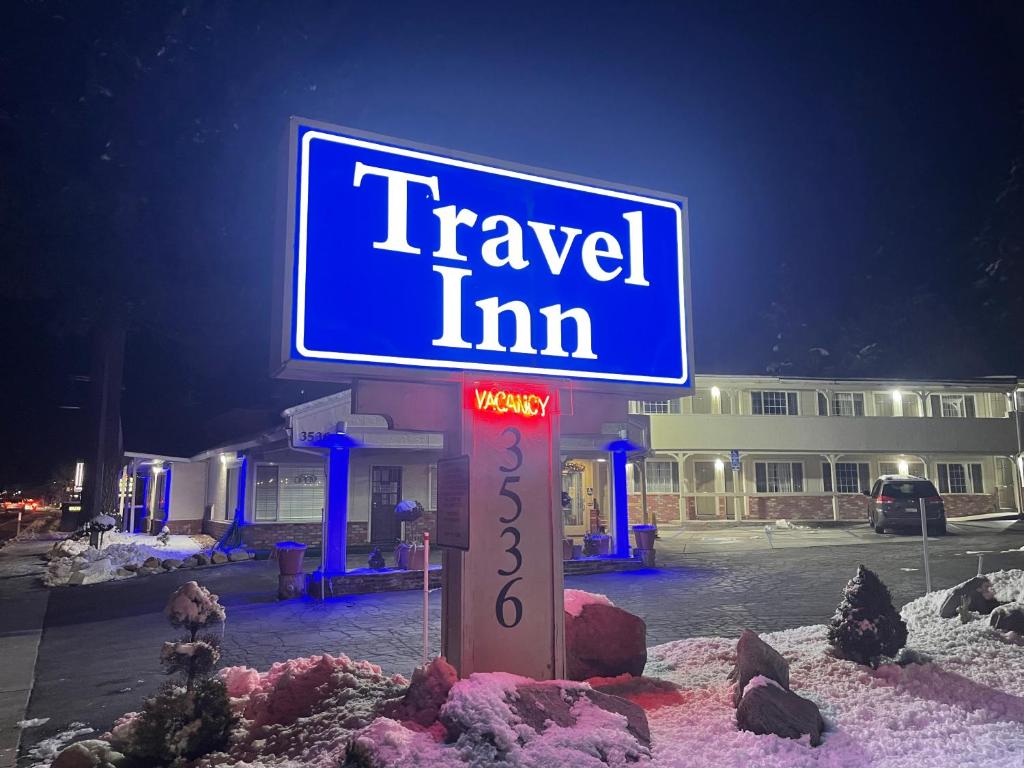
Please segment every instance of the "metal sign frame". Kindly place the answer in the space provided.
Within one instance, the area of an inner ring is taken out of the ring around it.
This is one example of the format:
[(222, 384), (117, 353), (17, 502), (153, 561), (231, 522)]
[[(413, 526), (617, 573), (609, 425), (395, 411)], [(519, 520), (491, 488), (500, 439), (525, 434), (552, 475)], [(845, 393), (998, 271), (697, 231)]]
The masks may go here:
[[(470, 372), (493, 373), (509, 379), (538, 379), (583, 390), (613, 392), (649, 399), (690, 395), (693, 390), (692, 320), (690, 290), (688, 203), (686, 197), (523, 165), (293, 116), (290, 121), (287, 186), (285, 200), (285, 249), (278, 263), (274, 312), (276, 337), (271, 359), (275, 377), (311, 380), (349, 382), (357, 378), (415, 381), (450, 381)], [(677, 251), (678, 255), (680, 337), (684, 345), (680, 353), (682, 376), (676, 380), (620, 374), (511, 365), (498, 365), (439, 359), (412, 359), (301, 350), (313, 354), (300, 359), (293, 356), (293, 343), (302, 338), (297, 315), (295, 280), (299, 226), (296, 194), (301, 195), (298, 162), (300, 129), (311, 129), (304, 136), (329, 136), (352, 145), (420, 157), (436, 162), (517, 178), (533, 182), (673, 207), (678, 213)]]

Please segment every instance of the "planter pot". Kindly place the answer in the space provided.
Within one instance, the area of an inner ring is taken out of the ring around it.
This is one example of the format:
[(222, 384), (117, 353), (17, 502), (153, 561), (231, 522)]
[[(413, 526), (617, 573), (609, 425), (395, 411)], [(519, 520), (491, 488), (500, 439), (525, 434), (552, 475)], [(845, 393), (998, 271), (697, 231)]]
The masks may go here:
[(303, 573), (303, 561), (306, 549), (306, 545), (298, 542), (278, 542), (275, 546), (279, 568), (280, 575), (295, 575)]
[(655, 540), (657, 529), (651, 525), (634, 525), (632, 528), (636, 547), (641, 550), (653, 550), (655, 547)]

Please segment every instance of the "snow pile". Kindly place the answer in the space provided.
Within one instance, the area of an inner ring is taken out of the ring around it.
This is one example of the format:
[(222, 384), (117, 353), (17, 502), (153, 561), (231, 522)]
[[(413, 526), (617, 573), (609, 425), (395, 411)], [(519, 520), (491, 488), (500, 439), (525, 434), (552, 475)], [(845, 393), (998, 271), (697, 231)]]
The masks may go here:
[(285, 765), (292, 760), (297, 765), (334, 768), (344, 759), (348, 740), (353, 732), (374, 720), (384, 703), (400, 698), (409, 682), (400, 675), (386, 677), (377, 666), (364, 661), (356, 662), (343, 655), (336, 657), (326, 654), (274, 664), (269, 671), (262, 673), (247, 667), (229, 667), (220, 672), (241, 721), (232, 736), (231, 760), (260, 765)]
[(564, 611), (575, 617), (580, 616), (584, 606), (588, 604), (601, 604), (611, 606), (615, 606), (608, 597), (602, 594), (592, 593), (581, 590), (571, 589), (564, 589)]
[[(1019, 764), (1024, 744), (1024, 650), (1007, 635), (991, 628), (985, 619), (968, 623), (941, 619), (937, 612), (948, 591), (931, 593), (907, 605), (901, 612), (909, 627), (908, 656), (932, 660), (927, 664), (881, 665), (876, 671), (828, 655), (825, 626), (811, 626), (761, 636), (789, 660), (792, 691), (819, 704), (828, 725), (822, 746), (813, 749), (807, 743), (737, 731), (726, 678), (735, 660), (734, 638), (700, 638), (673, 642), (651, 649), (646, 673), (680, 684), (678, 704), (647, 710), (653, 740), (654, 764), (660, 768), (734, 768), (751, 764), (763, 768), (866, 766), (877, 768), (953, 768)], [(1024, 599), (1024, 571), (1010, 571), (989, 575), (998, 599), (1006, 601)]]
[(48, 554), (50, 562), (42, 581), (48, 586), (61, 586), (71, 584), (88, 584), (120, 578), (129, 578), (135, 574), (123, 570), (125, 565), (141, 565), (148, 557), (166, 558), (184, 558), (204, 550), (203, 546), (194, 537), (183, 535), (171, 535), (166, 546), (162, 545), (155, 536), (117, 532), (112, 531), (104, 534), (101, 549), (92, 548), (86, 542), (67, 539), (57, 542)]

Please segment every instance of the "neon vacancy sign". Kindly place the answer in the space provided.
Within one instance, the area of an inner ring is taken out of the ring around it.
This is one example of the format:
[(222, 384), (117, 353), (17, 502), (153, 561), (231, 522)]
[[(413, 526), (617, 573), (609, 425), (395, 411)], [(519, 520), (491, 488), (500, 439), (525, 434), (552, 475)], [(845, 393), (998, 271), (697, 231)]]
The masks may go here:
[(542, 394), (514, 391), (507, 391), (503, 389), (484, 388), (474, 387), (472, 393), (471, 407), (478, 411), (500, 414), (512, 414), (526, 418), (542, 418), (547, 415), (551, 398), (550, 392)]
[[(340, 371), (395, 375), (438, 370), (503, 372), (611, 385), (651, 385), (684, 389), (691, 387), (685, 199), (537, 170), (298, 119), (292, 119), (291, 228), (284, 275), (287, 288), (282, 326), (282, 370), (322, 374), (332, 367)], [(658, 332), (636, 337), (636, 321)]]

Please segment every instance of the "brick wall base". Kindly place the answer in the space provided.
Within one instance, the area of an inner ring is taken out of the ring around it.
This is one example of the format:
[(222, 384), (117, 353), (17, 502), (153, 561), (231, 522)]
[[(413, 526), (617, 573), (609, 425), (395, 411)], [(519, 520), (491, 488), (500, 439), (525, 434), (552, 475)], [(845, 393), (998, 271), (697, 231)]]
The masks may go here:
[(947, 517), (956, 517), (991, 513), (998, 510), (994, 498), (989, 495), (957, 495), (947, 494), (942, 496)]
[[(297, 541), (311, 547), (321, 547), (322, 525), (319, 521), (312, 523), (271, 523), (249, 524), (242, 527), (242, 537), (245, 545), (257, 549), (270, 549), (279, 541)], [(352, 546), (369, 543), (368, 523), (364, 521), (348, 522), (348, 543)], [(204, 520), (202, 521), (181, 521), (186, 522), (202, 523), (201, 531), (219, 540), (228, 530), (230, 523), (222, 521)], [(188, 533), (200, 533), (198, 526), (196, 530)]]
[(201, 519), (193, 520), (168, 520), (167, 526), (172, 534), (190, 535), (199, 534), (204, 532), (204, 521)]
[[(654, 516), (658, 523), (678, 522), (680, 518), (679, 503), (679, 494), (655, 494), (649, 493), (647, 497), (648, 505), (648, 513)], [(627, 497), (628, 501), (629, 521), (631, 525), (642, 523), (642, 496), (638, 494), (631, 494)]]

